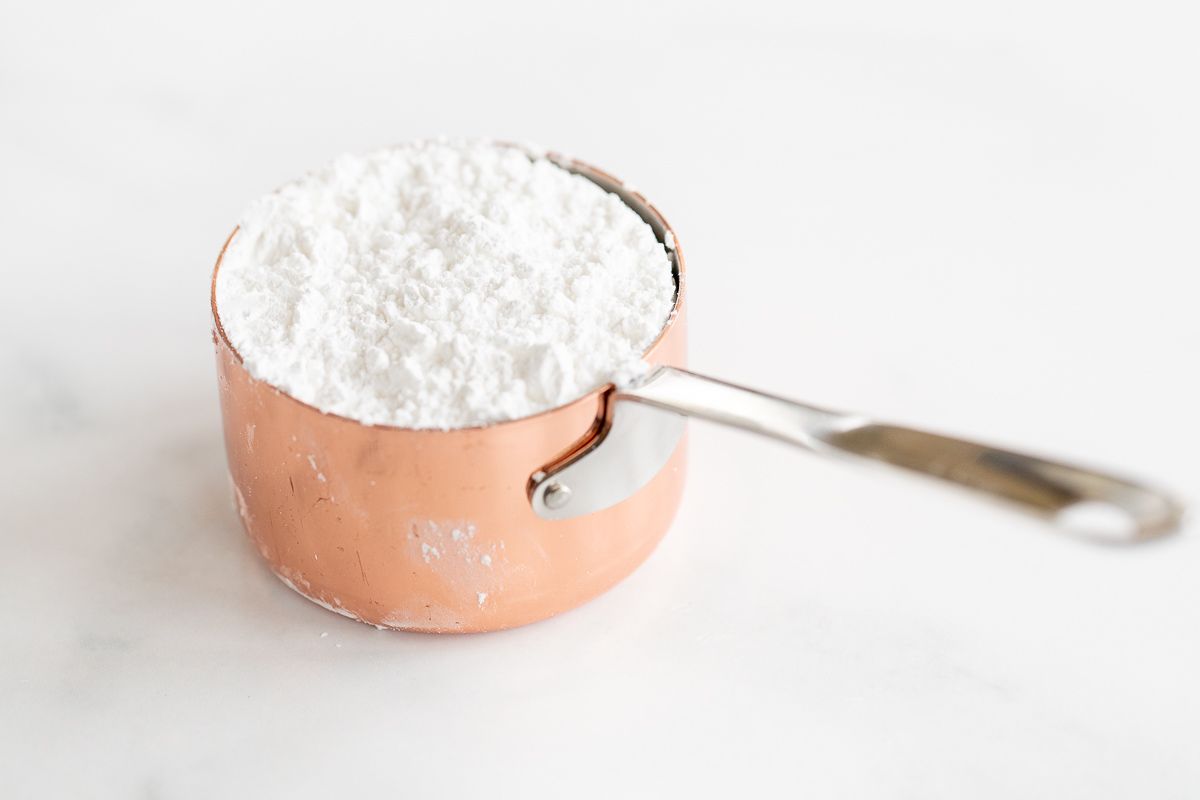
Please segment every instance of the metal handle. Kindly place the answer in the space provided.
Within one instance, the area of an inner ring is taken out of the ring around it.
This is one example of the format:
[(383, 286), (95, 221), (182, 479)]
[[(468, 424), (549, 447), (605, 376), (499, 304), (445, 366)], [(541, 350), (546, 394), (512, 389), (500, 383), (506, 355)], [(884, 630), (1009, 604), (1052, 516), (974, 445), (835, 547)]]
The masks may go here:
[[(854, 456), (875, 460), (983, 492), (1057, 520), (1081, 534), (1104, 541), (1140, 541), (1165, 535), (1178, 528), (1184, 508), (1167, 494), (1132, 481), (1072, 465), (803, 404), (678, 369), (662, 367), (636, 385), (616, 390), (610, 402), (610, 429), (620, 433), (606, 448), (604, 431), (589, 448), (533, 476), (531, 500), (541, 516), (563, 518), (593, 511), (623, 499), (649, 480), (673, 450), (677, 438), (662, 436), (663, 417), (651, 421), (633, 407), (648, 407), (677, 416), (699, 417), (775, 438), (821, 454)], [(656, 421), (659, 425), (656, 441), (643, 443)], [(614, 480), (614, 471), (623, 473), (615, 489), (601, 482)]]

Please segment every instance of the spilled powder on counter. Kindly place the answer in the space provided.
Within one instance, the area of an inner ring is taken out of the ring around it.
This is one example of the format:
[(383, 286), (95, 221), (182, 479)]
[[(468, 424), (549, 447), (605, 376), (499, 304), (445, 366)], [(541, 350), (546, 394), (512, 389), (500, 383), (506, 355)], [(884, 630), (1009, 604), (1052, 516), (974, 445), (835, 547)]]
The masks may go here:
[(245, 214), (221, 264), (215, 291), (223, 329), (251, 374), (322, 410), (370, 423), (419, 428), (459, 428), (524, 417), (562, 404), (608, 382), (625, 380), (645, 369), (640, 356), (669, 319), (675, 288), (667, 252), (647, 224), (615, 195), (547, 160), (490, 142), (437, 140), (410, 144), (359, 156), (345, 156), (257, 201)]

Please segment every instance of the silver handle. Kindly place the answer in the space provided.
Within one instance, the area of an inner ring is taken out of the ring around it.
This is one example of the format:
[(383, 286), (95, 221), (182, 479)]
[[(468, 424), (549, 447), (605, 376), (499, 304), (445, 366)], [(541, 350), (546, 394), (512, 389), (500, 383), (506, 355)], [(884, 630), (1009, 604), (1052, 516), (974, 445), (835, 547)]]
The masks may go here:
[[(1076, 532), (1096, 540), (1128, 542), (1157, 538), (1178, 528), (1184, 508), (1168, 494), (1125, 479), (1088, 469), (1003, 449), (807, 405), (678, 369), (660, 367), (635, 386), (615, 390), (610, 401), (609, 425), (590, 446), (532, 476), (530, 495), (535, 511), (546, 518), (561, 519), (595, 511), (620, 501), (645, 484), (666, 461), (682, 432), (682, 417), (698, 417), (781, 440), (820, 454), (855, 456), (889, 464), (982, 492), (1059, 521)], [(661, 413), (651, 415), (638, 409), (656, 409)]]
[(1078, 523), (1096, 523), (1078, 532), (1108, 540), (1143, 540), (1167, 534), (1179, 526), (1184, 508), (1167, 494), (1132, 481), (1093, 470), (960, 439), (817, 408), (678, 369), (661, 368), (640, 385), (617, 393), (618, 400), (634, 401), (736, 427), (785, 441), (820, 454), (845, 454), (875, 460), (986, 493), (1016, 503), (1025, 508), (1070, 523), (1066, 515), (1076, 516)]

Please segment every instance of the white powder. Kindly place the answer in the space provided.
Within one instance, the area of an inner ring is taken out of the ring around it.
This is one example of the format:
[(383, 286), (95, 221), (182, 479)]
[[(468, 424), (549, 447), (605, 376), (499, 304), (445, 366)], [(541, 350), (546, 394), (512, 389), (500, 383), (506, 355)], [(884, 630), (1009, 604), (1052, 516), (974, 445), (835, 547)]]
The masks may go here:
[(639, 357), (660, 332), (672, 308), (675, 287), (668, 255), (648, 225), (617, 197), (584, 178), (518, 149), (485, 142), (440, 140), (410, 144), (361, 156), (345, 156), (251, 205), (221, 263), (215, 292), (223, 329), (251, 374), (322, 410), (370, 423), (419, 428), (467, 427), (526, 416), (568, 402), (607, 382), (625, 378), (643, 368)]

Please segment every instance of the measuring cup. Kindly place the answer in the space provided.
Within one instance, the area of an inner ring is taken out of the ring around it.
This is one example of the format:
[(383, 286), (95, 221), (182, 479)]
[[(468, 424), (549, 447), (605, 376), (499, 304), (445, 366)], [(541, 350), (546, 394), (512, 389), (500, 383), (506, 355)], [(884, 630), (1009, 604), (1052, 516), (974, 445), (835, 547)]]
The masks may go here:
[(1068, 517), (1121, 524), (1083, 529), (1085, 534), (1121, 541), (1142, 541), (1174, 530), (1183, 510), (1170, 496), (1132, 481), (1075, 466), (790, 401), (686, 371), (686, 273), (678, 239), (662, 215), (639, 194), (602, 170), (552, 154), (550, 160), (617, 194), (646, 221), (670, 253), (677, 286), (673, 310), (659, 337), (643, 354), (652, 370), (634, 386), (599, 388), (565, 405), (522, 419), (447, 431), (369, 425), (318, 410), (250, 376), (222, 327), (215, 289), (221, 258), (214, 269), (211, 300), (224, 436), (236, 504), (243, 526), (272, 571), (292, 589), (329, 610), (376, 626), (410, 631), (473, 632), (503, 629), (540, 620), (577, 606), (612, 587), (646, 559), (669, 527), (680, 502), (685, 479), (686, 417), (698, 417), (779, 439), (816, 453), (874, 460), (942, 479), (1053, 518)]

